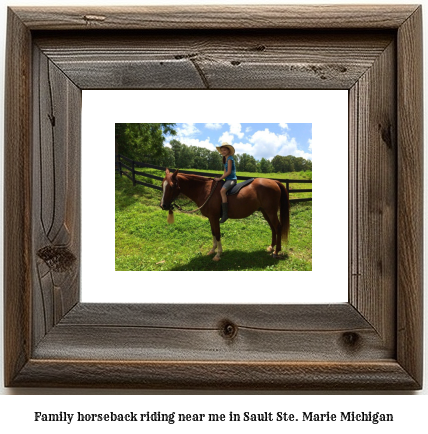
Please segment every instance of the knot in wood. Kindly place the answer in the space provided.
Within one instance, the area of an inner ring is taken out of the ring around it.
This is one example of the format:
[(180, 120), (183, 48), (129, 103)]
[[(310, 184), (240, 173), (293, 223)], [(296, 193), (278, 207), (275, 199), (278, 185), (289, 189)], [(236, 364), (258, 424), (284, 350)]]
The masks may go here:
[(235, 324), (228, 320), (223, 320), (220, 324), (219, 328), (220, 330), (220, 334), (226, 339), (233, 339), (237, 336), (238, 328)]
[(184, 54), (176, 55), (174, 56), (176, 60), (188, 59), (192, 59), (198, 56), (198, 54), (196, 53), (192, 53), (188, 54)]
[(349, 350), (354, 350), (358, 349), (361, 343), (361, 341), (360, 337), (357, 333), (353, 332), (346, 332), (342, 334), (341, 339), (343, 345)]
[(60, 272), (64, 272), (70, 269), (76, 260), (75, 256), (69, 249), (65, 247), (49, 246), (45, 246), (37, 251), (37, 255), (47, 264), (51, 271)]
[(388, 121), (385, 125), (379, 124), (378, 127), (383, 141), (387, 146), (390, 149), (394, 148), (393, 147), (392, 130), (392, 126)]

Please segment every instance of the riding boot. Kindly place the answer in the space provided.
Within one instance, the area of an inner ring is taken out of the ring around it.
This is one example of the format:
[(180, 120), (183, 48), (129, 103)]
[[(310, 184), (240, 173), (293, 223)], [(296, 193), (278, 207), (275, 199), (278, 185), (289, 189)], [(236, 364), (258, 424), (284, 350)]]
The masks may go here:
[(222, 217), (220, 221), (220, 223), (224, 223), (228, 218), (228, 203), (222, 203)]

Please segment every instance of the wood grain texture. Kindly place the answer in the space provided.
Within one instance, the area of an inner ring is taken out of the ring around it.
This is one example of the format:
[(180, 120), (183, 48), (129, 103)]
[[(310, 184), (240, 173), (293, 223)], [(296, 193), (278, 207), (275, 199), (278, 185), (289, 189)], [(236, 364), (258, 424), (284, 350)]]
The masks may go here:
[(287, 305), (272, 305), (258, 304), (254, 305), (200, 304), (181, 305), (177, 304), (114, 304), (78, 303), (62, 321), (63, 325), (114, 326), (127, 326), (164, 328), (183, 328), (217, 330), (224, 321), (228, 320), (238, 325), (256, 329), (285, 330), (337, 330), (348, 331), (352, 329), (368, 329), (372, 328), (358, 312), (349, 303), (326, 305), (295, 304)]
[[(6, 88), (5, 224), (15, 228), (5, 233), (5, 381), (7, 386), (41, 386), (178, 388), (355, 389), (419, 389), (422, 385), (422, 102), (421, 10), (415, 6), (387, 6), (203, 8), (16, 8), (9, 10)], [(87, 88), (207, 88), (212, 89), (349, 88), (350, 126), (349, 303), (334, 305), (104, 305), (79, 303), (80, 211), (80, 130), (81, 90)]]
[(400, 145), (398, 152), (398, 253), (397, 263), (398, 267), (397, 298), (399, 307), (397, 322), (397, 335), (398, 347), (397, 358), (403, 366), (417, 381), (422, 382), (423, 359), (422, 346), (416, 343), (422, 341), (423, 319), (423, 243), (423, 102), (422, 28), (422, 8), (420, 7), (400, 29), (398, 35), (399, 54), (398, 59), (398, 138)]
[(396, 85), (395, 64), (396, 52), (395, 43), (391, 42), (374, 64), (358, 81), (350, 95), (352, 103), (350, 112), (351, 130), (355, 128), (354, 134), (350, 136), (350, 159), (351, 205), (350, 209), (351, 223), (350, 227), (351, 239), (351, 276), (350, 301), (377, 331), (384, 341), (392, 350), (395, 346), (396, 312), (395, 294), (396, 290), (396, 271), (397, 243), (396, 234), (397, 174), (397, 132), (395, 99)]
[(307, 29), (354, 28), (397, 29), (418, 7), (414, 5), (270, 5), (247, 5), (241, 6), (211, 5), (205, 6), (124, 7), (50, 7), (37, 9), (26, 7), (14, 7), (13, 9), (27, 27), (33, 30), (42, 30), (115, 29), (219, 29)]
[(181, 89), (349, 89), (372, 65), (394, 38), (394, 34), (388, 31), (384, 33), (356, 32), (334, 32), (260, 31), (249, 34), (231, 30), (215, 31), (194, 31), (188, 34), (173, 32), (148, 32), (136, 34), (123, 33), (119, 39), (117, 32), (104, 34), (101, 38), (87, 37), (89, 33), (83, 32), (80, 38), (63, 37), (56, 32), (47, 36), (43, 35), (35, 38), (35, 44), (81, 89), (97, 89), (101, 88), (122, 89), (160, 88)]
[(24, 365), (30, 356), (31, 334), (30, 330), (31, 294), (32, 283), (30, 269), (32, 255), (30, 229), (31, 225), (31, 215), (30, 168), (31, 154), (30, 149), (31, 131), (29, 127), (31, 116), (30, 90), (31, 76), (30, 52), (31, 48), (30, 32), (12, 12), (8, 11), (7, 42), (9, 48), (13, 43), (15, 50), (6, 50), (5, 83), (5, 113), (4, 192), (4, 253), (4, 306), (5, 336), (4, 345), (5, 359), (4, 368), (5, 382), (9, 383)]
[(392, 361), (356, 363), (304, 362), (276, 362), (272, 363), (254, 362), (174, 362), (123, 362), (119, 361), (113, 362), (97, 360), (91, 362), (74, 360), (30, 360), (15, 379), (15, 386), (62, 387), (78, 387), (168, 389), (174, 388), (191, 389), (256, 390), (385, 390), (411, 390), (419, 387), (400, 365)]
[[(394, 358), (394, 353), (387, 348), (379, 335), (352, 306), (346, 304), (327, 306), (317, 305), (278, 306), (274, 305), (144, 305), (79, 304), (40, 344), (32, 356), (39, 359), (101, 360), (194, 361), (245, 361), (249, 362), (286, 361), (342, 361), (346, 362), (365, 361), (373, 357), (379, 360)], [(227, 333), (227, 327), (233, 327), (233, 333)]]
[(78, 257), (80, 253), (80, 155), (81, 91), (44, 55), (34, 46), (33, 53), (33, 93), (34, 97), (33, 118), (33, 196), (32, 212), (33, 216), (33, 248), (36, 253), (33, 258), (34, 281), (33, 298), (33, 309), (44, 314), (33, 317), (33, 346), (37, 345), (50, 329), (56, 325), (79, 300), (80, 278)]

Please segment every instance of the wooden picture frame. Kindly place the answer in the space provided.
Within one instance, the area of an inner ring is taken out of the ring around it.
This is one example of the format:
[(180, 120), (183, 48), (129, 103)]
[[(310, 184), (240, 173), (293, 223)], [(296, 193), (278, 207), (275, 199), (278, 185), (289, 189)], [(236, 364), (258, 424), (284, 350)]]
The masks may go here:
[[(336, 6), (244, 6), (96, 8), (9, 8), (7, 34), (5, 148), (5, 386), (59, 387), (265, 389), (365, 389), (420, 389), (422, 385), (422, 257), (423, 231), (422, 18), (421, 5)], [(80, 302), (80, 142), (81, 90), (94, 89), (125, 89), (349, 89), (349, 302), (330, 305), (258, 305), (86, 304)]]

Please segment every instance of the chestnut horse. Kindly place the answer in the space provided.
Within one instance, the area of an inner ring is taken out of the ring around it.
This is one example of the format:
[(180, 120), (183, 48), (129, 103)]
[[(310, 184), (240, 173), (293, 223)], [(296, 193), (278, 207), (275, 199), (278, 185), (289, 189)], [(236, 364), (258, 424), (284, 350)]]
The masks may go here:
[[(229, 210), (229, 219), (240, 219), (248, 217), (259, 209), (270, 226), (272, 233), (272, 241), (267, 250), (277, 257), (281, 249), (281, 240), (287, 242), (289, 230), (289, 201), (288, 192), (281, 182), (263, 178), (256, 178), (252, 183), (240, 190), (238, 194), (228, 196)], [(213, 246), (208, 255), (214, 254), (217, 248), (217, 253), (212, 260), (219, 261), (222, 253), (222, 246), (220, 238), (221, 197), (220, 193), (221, 182), (216, 183), (213, 179), (200, 176), (181, 173), (177, 170), (171, 174), (167, 168), (163, 182), (163, 194), (160, 205), (163, 210), (168, 210), (172, 218), (173, 201), (182, 193), (196, 203), (203, 215), (209, 219), (213, 238)], [(278, 220), (278, 208), (281, 212)]]

